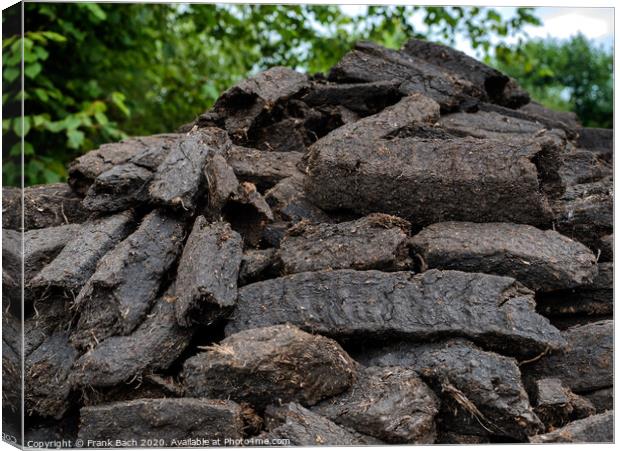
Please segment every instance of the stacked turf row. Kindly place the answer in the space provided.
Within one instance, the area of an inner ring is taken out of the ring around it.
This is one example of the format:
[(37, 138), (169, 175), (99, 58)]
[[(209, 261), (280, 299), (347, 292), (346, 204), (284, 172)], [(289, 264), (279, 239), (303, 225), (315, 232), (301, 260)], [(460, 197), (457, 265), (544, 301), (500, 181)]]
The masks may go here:
[[(611, 441), (612, 419), (613, 244), (611, 142), (609, 131), (580, 128), (571, 114), (553, 112), (531, 102), (515, 81), (449, 48), (412, 40), (399, 52), (364, 43), (357, 46), (325, 76), (308, 77), (285, 68), (273, 68), (235, 86), (221, 96), (213, 108), (178, 133), (131, 139), (87, 153), (70, 164), (70, 183), (29, 188), (25, 192), (25, 344), (26, 438), (136, 439), (171, 438), (288, 439), (292, 444), (477, 443), (500, 441)], [(20, 326), (19, 322), (21, 192), (5, 188), (3, 206), (4, 370), (4, 410), (18, 409)]]

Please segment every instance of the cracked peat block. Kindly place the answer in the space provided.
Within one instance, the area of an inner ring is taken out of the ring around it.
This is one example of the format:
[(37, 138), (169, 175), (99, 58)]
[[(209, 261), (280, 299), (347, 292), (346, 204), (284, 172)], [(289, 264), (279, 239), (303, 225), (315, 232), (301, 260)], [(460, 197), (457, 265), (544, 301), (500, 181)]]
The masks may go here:
[(315, 143), (309, 150), (307, 175), (305, 185), (308, 196), (318, 206), (328, 210), (347, 209), (362, 214), (376, 212), (393, 214), (421, 225), (450, 220), (485, 222), (512, 222), (536, 225), (549, 225), (552, 219), (552, 211), (545, 190), (546, 185), (556, 178), (545, 176), (559, 165), (557, 151), (548, 147), (545, 142), (537, 138), (527, 140), (506, 138), (502, 140), (487, 139), (414, 136), (398, 137), (398, 130), (418, 124), (431, 123), (438, 119), (439, 107), (435, 102), (418, 94), (404, 98), (397, 104), (375, 115), (341, 127)]
[(593, 253), (585, 246), (551, 230), (543, 231), (531, 226), (500, 223), (482, 224), (462, 222), (446, 222), (432, 225), (424, 229), (410, 240), (413, 249), (420, 257), (424, 265), (429, 268), (448, 269), (502, 275), (513, 277), (533, 290), (547, 291), (572, 288), (592, 282), (597, 273), (596, 259)]
[(547, 320), (534, 311), (533, 293), (511, 278), (483, 274), (432, 270), (416, 275), (406, 272), (355, 271), (347, 270), (306, 272), (264, 281), (242, 287), (239, 291), (238, 304), (227, 327), (228, 333), (259, 327), (289, 323), (308, 331), (342, 339), (373, 337), (378, 339), (399, 337), (419, 341), (431, 340), (448, 336), (464, 336), (488, 346), (515, 355), (534, 355), (548, 349), (560, 349), (566, 344), (559, 332)]

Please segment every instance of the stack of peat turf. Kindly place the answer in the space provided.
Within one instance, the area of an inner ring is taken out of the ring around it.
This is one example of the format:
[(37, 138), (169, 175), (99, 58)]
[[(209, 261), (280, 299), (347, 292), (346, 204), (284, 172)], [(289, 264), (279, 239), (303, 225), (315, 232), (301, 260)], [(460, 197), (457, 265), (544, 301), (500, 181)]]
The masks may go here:
[[(412, 39), (400, 52), (361, 42), (325, 75), (308, 76), (283, 67), (271, 68), (227, 90), (211, 109), (177, 133), (135, 138), (103, 146), (75, 160), (69, 167), (69, 183), (26, 188), (24, 195), (24, 255), (21, 251), (21, 190), (3, 189), (3, 353), (5, 429), (17, 428), (7, 413), (19, 414), (20, 358), (25, 360), (26, 440), (77, 439), (105, 446), (108, 439), (164, 446), (243, 443), (247, 444), (344, 445), (395, 443), (608, 442), (613, 438), (613, 221), (611, 130), (582, 129), (572, 114), (554, 112), (530, 101), (516, 81), (450, 48)], [(20, 289), (26, 293), (21, 324)], [(20, 284), (23, 257), (25, 280)]]

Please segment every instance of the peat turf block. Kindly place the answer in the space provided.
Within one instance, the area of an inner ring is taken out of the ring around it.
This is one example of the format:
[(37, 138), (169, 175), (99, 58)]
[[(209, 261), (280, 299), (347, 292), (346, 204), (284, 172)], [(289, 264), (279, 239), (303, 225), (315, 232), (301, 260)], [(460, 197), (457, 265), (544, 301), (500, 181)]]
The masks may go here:
[(25, 404), (28, 411), (44, 416), (49, 416), (59, 419), (69, 407), (68, 398), (72, 388), (69, 376), (73, 364), (79, 353), (70, 345), (67, 333), (59, 332), (50, 336), (30, 354), (24, 362), (25, 372)]
[(36, 229), (57, 226), (70, 223), (80, 223), (86, 220), (91, 213), (82, 206), (82, 197), (71, 190), (70, 186), (64, 183), (55, 183), (57, 184), (40, 185), (22, 188), (2, 187), (2, 225), (3, 229), (22, 230), (22, 206), (23, 208), (23, 224), (24, 230)]
[(410, 39), (404, 46), (402, 52), (415, 57), (420, 58), (427, 62), (435, 65), (448, 72), (455, 74), (472, 83), (477, 89), (483, 100), (489, 100), (497, 103), (515, 108), (529, 102), (529, 95), (518, 87), (515, 81), (502, 73), (455, 49), (428, 41), (417, 39)]
[[(166, 398), (164, 399), (141, 399), (124, 402), (119, 402), (82, 408), (80, 412), (81, 423), (78, 437), (85, 441), (121, 440), (130, 442), (134, 440), (163, 440), (163, 442), (156, 442), (147, 446), (176, 446), (171, 440), (201, 439), (214, 440), (242, 438), (244, 425), (241, 406), (231, 401), (187, 398), (175, 399)], [(176, 447), (188, 446), (177, 442)], [(137, 447), (140, 446), (128, 444), (124, 446)]]
[(303, 189), (304, 180), (302, 175), (295, 175), (287, 178), (280, 181), (265, 193), (265, 199), (270, 206), (276, 217), (284, 221), (295, 223), (305, 220), (311, 223), (329, 223), (333, 222), (332, 218), (308, 199)]
[(613, 232), (613, 180), (608, 177), (595, 182), (569, 186), (563, 196), (553, 203), (555, 229), (564, 235), (584, 243), (592, 249), (597, 249), (597, 245), (600, 238)]
[(390, 136), (405, 127), (436, 121), (436, 112), (430, 99), (416, 95), (403, 98), (400, 102), (376, 115), (342, 126), (313, 144), (309, 150), (305, 189), (310, 200), (320, 207), (329, 210), (347, 209), (360, 214), (379, 212), (394, 214), (419, 225), (424, 225), (449, 220), (484, 222), (512, 222), (548, 226), (552, 219), (552, 212), (545, 192), (557, 190), (558, 178), (554, 173), (559, 166), (559, 154), (545, 140), (533, 138), (527, 141), (507, 137), (503, 140), (414, 136), (396, 137)]
[(327, 338), (306, 333), (292, 326), (282, 325), (248, 330), (232, 335), (185, 362), (182, 374), (187, 394), (193, 396), (233, 399), (240, 402), (244, 401), (259, 409), (273, 403), (298, 401), (306, 405), (314, 405), (322, 399), (344, 392), (355, 381), (356, 365), (336, 342)]
[(233, 231), (228, 223), (220, 222), (208, 224), (204, 217), (200, 216), (196, 219), (191, 233), (185, 245), (178, 269), (176, 283), (177, 290), (176, 295), (175, 310), (178, 322), (182, 325), (201, 324), (209, 324), (228, 312), (235, 304), (237, 296), (237, 282), (242, 256), (242, 238), (237, 232)]
[(210, 153), (224, 152), (231, 144), (225, 132), (214, 128), (207, 128), (191, 132), (175, 146), (171, 149), (153, 177), (148, 189), (150, 199), (158, 204), (188, 211), (193, 211), (200, 196), (204, 191), (206, 183), (204, 183), (205, 175), (203, 169)]
[(248, 249), (243, 254), (239, 271), (239, 278), (238, 282), (240, 286), (270, 278), (276, 270), (277, 264), (276, 249), (271, 248), (269, 249)]
[(607, 320), (601, 321), (573, 327), (562, 331), (562, 335), (568, 344), (563, 349), (550, 352), (533, 362), (522, 366), (522, 370), (526, 378), (554, 377), (559, 379), (576, 394), (613, 386), (613, 320)]
[[(527, 140), (534, 136), (541, 136), (549, 130), (542, 124), (524, 119), (510, 117), (495, 111), (479, 111), (474, 113), (462, 112), (457, 112), (442, 116), (438, 122), (442, 127), (446, 131), (457, 136), (469, 136), (480, 138), (502, 139), (509, 137), (512, 139), (520, 139)], [(566, 136), (562, 130), (554, 129), (551, 131), (560, 138)]]
[(161, 134), (150, 136), (129, 138), (116, 143), (108, 143), (79, 157), (70, 163), (68, 170), (69, 176), (69, 183), (75, 192), (84, 195), (97, 177), (115, 166), (129, 162), (134, 156), (147, 151), (168, 146), (169, 141), (173, 141), (181, 135), (175, 134)]
[(571, 290), (562, 290), (542, 295), (537, 300), (537, 310), (549, 317), (554, 317), (573, 315), (589, 315), (593, 316), (598, 315), (613, 315), (613, 263), (600, 263), (598, 266), (598, 273), (593, 281)]
[(609, 387), (602, 389), (596, 390), (588, 393), (584, 393), (583, 396), (590, 401), (595, 408), (597, 413), (601, 413), (610, 410), (614, 410), (614, 398), (613, 387)]
[(391, 105), (397, 102), (403, 95), (399, 90), (400, 83), (395, 80), (390, 81), (383, 81), (363, 83), (315, 83), (307, 94), (302, 97), (302, 100), (310, 106), (323, 107), (327, 105), (340, 105), (362, 116), (374, 114)]
[(594, 405), (587, 399), (581, 396), (574, 394), (571, 390), (564, 386), (561, 380), (554, 378), (545, 378), (536, 381), (532, 390), (535, 401), (535, 411), (538, 416), (545, 425), (548, 431), (563, 426), (571, 421), (587, 417), (596, 413)]
[[(445, 110), (452, 110), (465, 100), (474, 97), (479, 97), (483, 94), (470, 82), (453, 74), (448, 74), (437, 66), (422, 59), (402, 51), (390, 50), (369, 42), (357, 43), (353, 50), (345, 55), (330, 71), (329, 76), (330, 81), (345, 82), (373, 82), (397, 80), (400, 84), (399, 89), (403, 94), (421, 93), (433, 99)], [(428, 83), (426, 79), (433, 79), (433, 83)]]
[(191, 336), (191, 330), (180, 327), (177, 323), (175, 315), (173, 298), (169, 295), (157, 300), (152, 310), (141, 325), (131, 335), (122, 335), (109, 337), (81, 356), (75, 363), (72, 378), (75, 384), (86, 389), (93, 387), (112, 387), (135, 379), (147, 373), (167, 369), (180, 355), (189, 343)]
[[(68, 242), (72, 240), (80, 229), (79, 224), (68, 224), (58, 226), (29, 230), (23, 233), (14, 230), (2, 229), (2, 247), (3, 265), (6, 269), (16, 279), (21, 279), (21, 265), (23, 261), (24, 279), (29, 282), (35, 274), (55, 258)], [(23, 244), (23, 255), (22, 252), (22, 242)]]
[(237, 307), (226, 329), (228, 334), (251, 328), (289, 323), (306, 330), (337, 338), (365, 338), (398, 337), (421, 341), (452, 336), (467, 337), (484, 345), (515, 355), (535, 355), (547, 349), (560, 349), (564, 344), (564, 340), (557, 329), (534, 311), (533, 293), (511, 278), (483, 274), (432, 270), (416, 275), (406, 272), (387, 273), (378, 271), (335, 270), (331, 271), (307, 272), (268, 280), (245, 286), (240, 289)]
[(435, 418), (439, 408), (439, 402), (432, 390), (422, 381), (414, 371), (404, 367), (395, 366), (391, 367), (371, 367), (360, 370), (356, 382), (344, 393), (327, 399), (310, 409), (340, 425), (358, 432), (391, 443), (413, 443), (426, 444), (435, 442)]
[(542, 431), (543, 425), (534, 412), (522, 383), (519, 368), (516, 360), (491, 352), (484, 351), (471, 343), (461, 339), (438, 343), (418, 345), (406, 342), (394, 343), (369, 349), (353, 355), (365, 365), (390, 367), (395, 365), (414, 369), (424, 380), (428, 382), (442, 400), (443, 412), (440, 417), (442, 421), (442, 429), (462, 434), (484, 436), (489, 434), (522, 439)]
[(72, 334), (72, 343), (78, 347), (87, 348), (113, 335), (128, 335), (140, 324), (152, 306), (159, 291), (163, 278), (180, 253), (184, 234), (184, 228), (182, 223), (156, 209), (144, 218), (136, 231), (120, 243), (99, 262), (95, 272), (82, 289), (75, 300), (75, 309), (80, 312), (79, 321)]
[(269, 439), (290, 440), (290, 445), (303, 446), (343, 446), (382, 444), (378, 440), (355, 433), (340, 426), (326, 418), (314, 413), (297, 403), (290, 403), (280, 407), (270, 406), (266, 411), (268, 430), (259, 436), (260, 439)]
[(319, 224), (315, 225), (303, 222), (290, 229), (280, 245), (278, 255), (281, 260), (283, 273), (288, 274), (326, 269), (338, 269), (349, 268), (361, 270), (378, 269), (389, 271), (406, 269), (411, 266), (407, 242), (410, 227), (409, 223), (396, 217), (382, 214), (373, 214), (358, 220), (333, 224)]
[(233, 169), (235, 174), (239, 180), (250, 182), (256, 185), (260, 192), (272, 187), (282, 179), (296, 175), (301, 173), (297, 167), (300, 163), (303, 155), (301, 152), (272, 152), (264, 151), (238, 146), (232, 146), (227, 153), (227, 162)]
[(130, 210), (114, 215), (86, 222), (81, 225), (78, 233), (66, 244), (61, 252), (30, 281), (31, 287), (41, 289), (56, 289), (65, 290), (77, 293), (94, 272), (100, 259), (130, 233), (134, 223), (134, 215)]
[(534, 436), (530, 438), (530, 443), (608, 443), (613, 442), (614, 436), (614, 422), (613, 409), (604, 413), (592, 416), (572, 422), (561, 428), (545, 434)]
[(531, 289), (546, 291), (571, 288), (591, 282), (597, 273), (596, 259), (593, 253), (585, 246), (551, 230), (543, 231), (531, 226), (505, 223), (489, 223), (483, 224), (464, 222), (446, 222), (428, 226), (410, 240), (414, 251), (421, 257), (425, 266), (429, 268), (448, 269), (501, 275), (513, 277)]
[(149, 200), (148, 189), (155, 172), (173, 148), (178, 147), (184, 135), (158, 135), (149, 139), (139, 138), (140, 149), (125, 162), (117, 164), (98, 174), (89, 187), (83, 202), (84, 206), (90, 210), (104, 212), (109, 212), (121, 210), (139, 205)]

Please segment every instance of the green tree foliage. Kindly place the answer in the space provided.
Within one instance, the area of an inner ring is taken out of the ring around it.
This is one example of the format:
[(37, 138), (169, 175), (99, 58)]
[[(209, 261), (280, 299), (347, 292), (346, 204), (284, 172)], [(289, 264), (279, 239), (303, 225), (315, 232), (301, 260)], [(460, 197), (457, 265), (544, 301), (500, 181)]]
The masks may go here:
[[(464, 38), (485, 55), (492, 51), (494, 38), (519, 34), (524, 25), (539, 23), (530, 8), (517, 9), (514, 16), (505, 21), (494, 9), (469, 7), (370, 6), (365, 14), (354, 17), (344, 14), (338, 6), (312, 5), (274, 5), (84, 4), (25, 3), (26, 33), (22, 40), (18, 35), (3, 38), (3, 79), (8, 88), (3, 94), (3, 108), (14, 106), (24, 97), (25, 116), (23, 121), (9, 118), (3, 121), (3, 134), (15, 143), (4, 153), (3, 175), (5, 184), (19, 184), (19, 137), (24, 137), (26, 184), (52, 182), (66, 178), (66, 165), (72, 158), (105, 142), (116, 141), (127, 135), (141, 135), (170, 131), (209, 108), (222, 91), (249, 74), (274, 65), (284, 65), (313, 73), (328, 70), (357, 40), (368, 39), (396, 49), (409, 38), (415, 36), (454, 44), (456, 37)], [(20, 57), (23, 44), (25, 59), (25, 90), (20, 89)], [(3, 22), (17, 18), (3, 15)]]
[(583, 35), (579, 34), (571, 39), (562, 41), (551, 39), (530, 41), (516, 48), (498, 47), (493, 64), (501, 70), (518, 79), (521, 85), (531, 93), (534, 99), (551, 108), (575, 112), (584, 126), (611, 128), (613, 124), (613, 57), (611, 52), (588, 41)]

